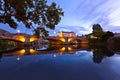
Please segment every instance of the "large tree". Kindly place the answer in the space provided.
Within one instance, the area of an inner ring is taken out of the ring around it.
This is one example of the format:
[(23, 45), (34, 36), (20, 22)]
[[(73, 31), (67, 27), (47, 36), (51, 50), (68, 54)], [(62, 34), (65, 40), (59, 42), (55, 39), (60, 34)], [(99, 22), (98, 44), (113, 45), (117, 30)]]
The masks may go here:
[(16, 29), (18, 25), (18, 22), (22, 22), (25, 26), (25, 27), (31, 29), (29, 28), (33, 28), (34, 29), (34, 33), (39, 36), (41, 34), (46, 35), (44, 36), (48, 35), (48, 30), (47, 32), (46, 28), (53, 29), (55, 29), (55, 26), (60, 22), (61, 18), (64, 14), (62, 10), (58, 5), (57, 7), (55, 2), (54, 2), (50, 5), (48, 5), (46, 0), (0, 0), (0, 23), (8, 24), (10, 27)]
[(103, 31), (103, 30), (100, 24), (94, 24), (92, 28), (93, 29), (93, 33), (94, 33), (98, 32)]
[(107, 41), (109, 38), (114, 36), (114, 33), (112, 32), (108, 31), (106, 32), (104, 33), (106, 34), (102, 35), (102, 41)]
[(101, 38), (104, 33), (102, 28), (100, 24), (94, 24), (92, 28), (93, 30), (92, 34), (99, 39), (101, 39)]

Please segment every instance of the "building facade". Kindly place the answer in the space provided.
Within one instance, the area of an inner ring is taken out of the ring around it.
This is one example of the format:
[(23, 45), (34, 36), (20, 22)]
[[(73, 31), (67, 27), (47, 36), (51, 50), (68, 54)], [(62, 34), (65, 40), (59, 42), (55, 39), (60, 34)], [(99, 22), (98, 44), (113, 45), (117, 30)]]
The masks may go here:
[(58, 37), (77, 37), (77, 35), (73, 32), (58, 32)]

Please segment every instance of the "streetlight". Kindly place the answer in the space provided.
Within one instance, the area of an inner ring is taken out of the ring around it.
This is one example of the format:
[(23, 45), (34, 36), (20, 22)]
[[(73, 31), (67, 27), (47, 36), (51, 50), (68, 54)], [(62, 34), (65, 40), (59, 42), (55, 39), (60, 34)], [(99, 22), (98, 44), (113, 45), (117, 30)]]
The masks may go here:
[(54, 35), (56, 35), (56, 32), (54, 30)]
[(17, 30), (17, 33), (20, 33), (20, 30)]
[(76, 38), (78, 36), (77, 32), (76, 34)]

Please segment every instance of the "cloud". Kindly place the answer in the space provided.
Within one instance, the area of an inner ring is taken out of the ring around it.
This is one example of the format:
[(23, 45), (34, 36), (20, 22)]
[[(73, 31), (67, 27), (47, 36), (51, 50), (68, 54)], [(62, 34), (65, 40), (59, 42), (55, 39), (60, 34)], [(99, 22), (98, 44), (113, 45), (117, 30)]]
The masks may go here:
[(78, 26), (58, 26), (54, 29), (56, 30), (49, 30), (50, 35), (57, 35), (57, 32), (63, 31), (70, 32), (74, 32), (79, 35), (80, 35), (84, 34), (81, 32), (86, 32), (89, 31), (84, 28), (85, 27)]
[[(74, 6), (74, 1), (71, 3), (68, 3), (72, 5), (72, 7), (75, 7), (70, 10), (72, 11), (68, 11), (66, 10), (67, 13), (66, 14), (61, 22), (62, 25), (67, 25), (74, 26), (78, 25), (76, 26), (81, 26), (87, 30), (87, 32), (91, 32), (92, 25), (98, 23), (102, 25), (103, 29), (107, 29), (108, 31), (108, 28), (111, 32), (113, 29), (113, 33), (114, 32), (119, 30), (115, 30), (119, 28), (120, 28), (120, 4), (119, 6), (120, 0), (115, 0), (117, 1), (111, 0), (80, 0), (78, 1), (79, 0), (75, 1), (76, 4), (77, 2), (77, 6)], [(76, 27), (71, 27), (70, 26), (71, 30), (74, 30), (74, 28), (76, 29)], [(67, 5), (68, 7), (70, 6), (68, 5)], [(79, 31), (81, 30), (80, 28)], [(69, 1), (71, 2), (71, 0)], [(79, 2), (79, 6), (78, 4)]]
[[(80, 35), (83, 34), (91, 33), (92, 31), (92, 25), (98, 23), (100, 24), (105, 31), (107, 30), (115, 32), (120, 32), (120, 0), (74, 0), (76, 1), (72, 0), (48, 0), (49, 5), (52, 2), (56, 2), (58, 6), (59, 4), (62, 9), (63, 7), (64, 14), (66, 14), (62, 18), (60, 22), (57, 26), (55, 30), (51, 30), (47, 29), (50, 31), (50, 35), (54, 35), (58, 32), (61, 31), (71, 31), (75, 32)], [(25, 28), (24, 30), (23, 25), (19, 25), (19, 26), (18, 30), (19, 29), (24, 32), (25, 32)], [(4, 27), (4, 29), (10, 30), (11, 32), (15, 32), (15, 30), (11, 29), (8, 27), (9, 28)], [(33, 33), (28, 30), (27, 33)], [(0, 23), (0, 27), (5, 25), (1, 25)], [(55, 31), (56, 33), (54, 33)]]

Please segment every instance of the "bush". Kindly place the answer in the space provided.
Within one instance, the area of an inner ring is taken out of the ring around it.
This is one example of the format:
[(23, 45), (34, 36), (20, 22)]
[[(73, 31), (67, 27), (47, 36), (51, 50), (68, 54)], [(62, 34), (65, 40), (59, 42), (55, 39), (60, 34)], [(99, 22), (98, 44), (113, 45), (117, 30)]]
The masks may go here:
[(115, 45), (120, 46), (120, 37), (114, 37), (113, 40)]

